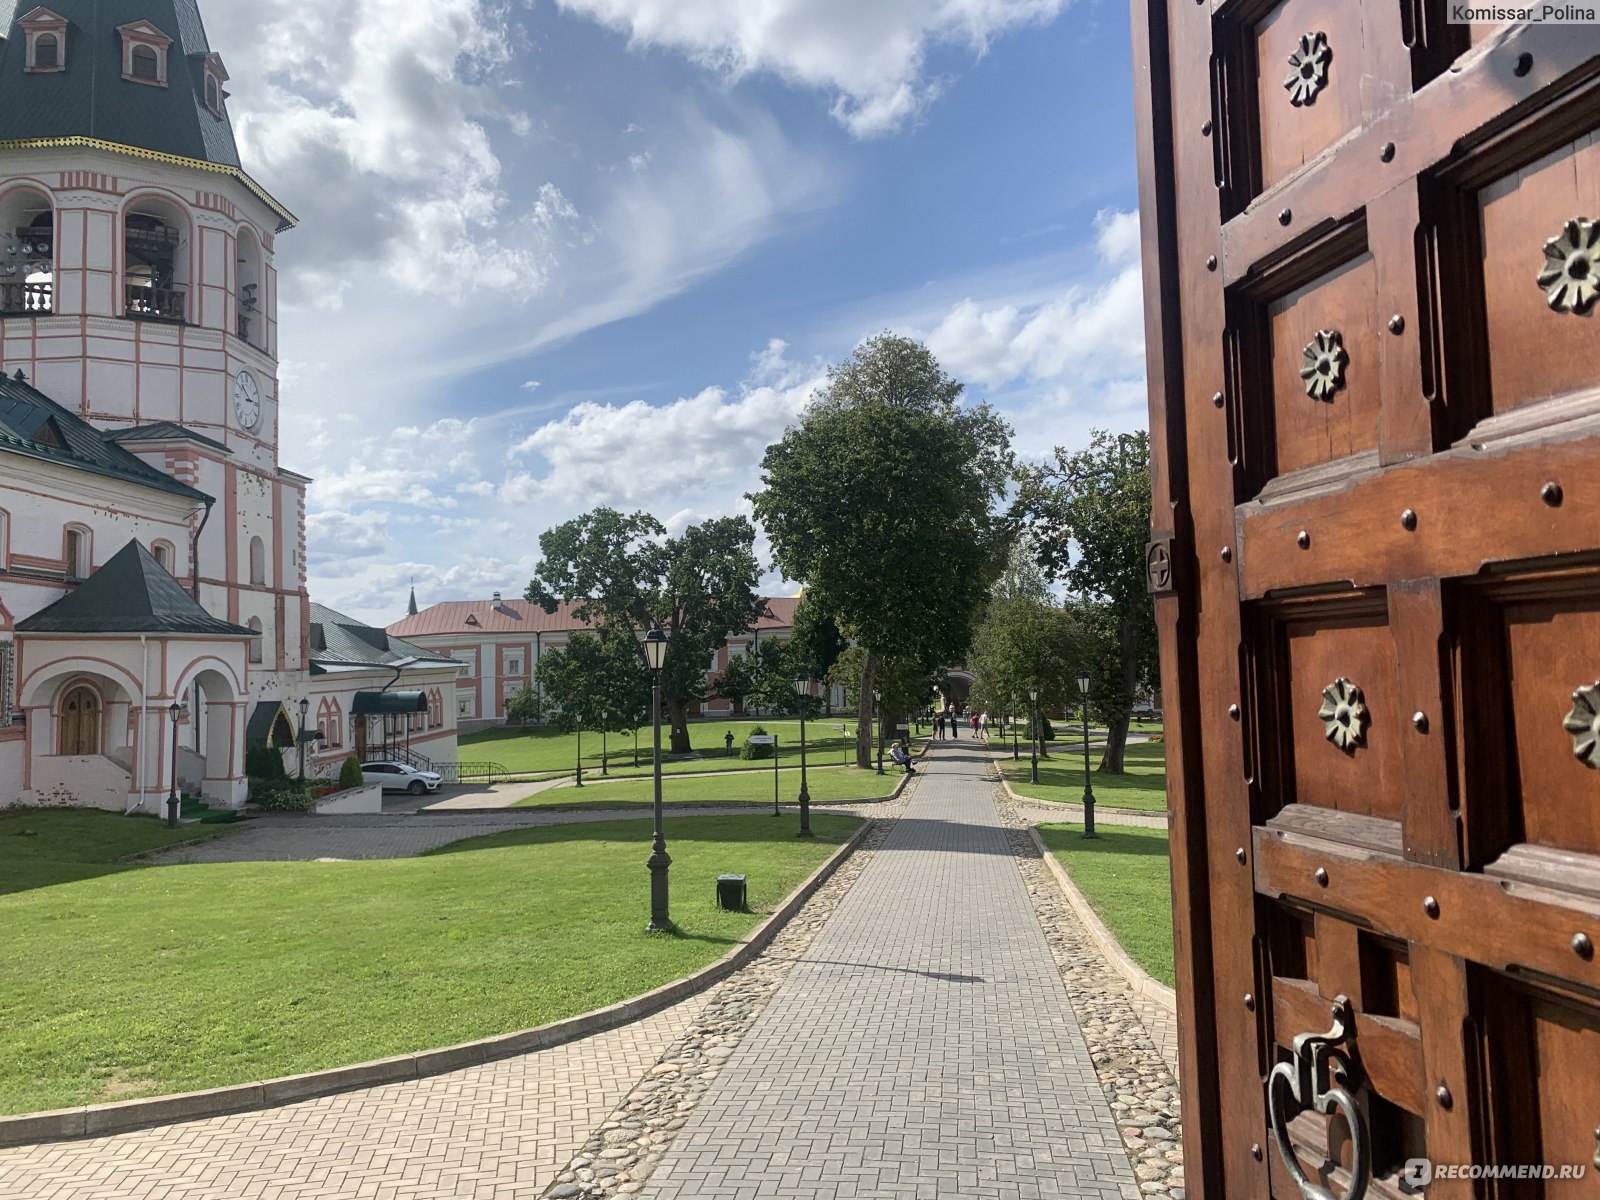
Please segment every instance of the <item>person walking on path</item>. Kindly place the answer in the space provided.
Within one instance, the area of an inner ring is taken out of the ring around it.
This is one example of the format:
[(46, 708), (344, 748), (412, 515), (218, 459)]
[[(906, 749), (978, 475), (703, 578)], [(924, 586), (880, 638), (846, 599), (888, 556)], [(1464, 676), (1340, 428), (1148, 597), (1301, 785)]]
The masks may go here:
[(977, 713), (973, 713), (970, 717), (970, 722), (973, 734), (975, 740), (979, 739), (981, 731), (980, 724), (980, 718)]
[(949, 728), (952, 738), (959, 740), (959, 725), (956, 711), (952, 708), (947, 711), (947, 715)]
[(945, 724), (945, 716), (942, 708), (935, 716), (935, 728), (936, 740), (941, 742), (944, 740)]

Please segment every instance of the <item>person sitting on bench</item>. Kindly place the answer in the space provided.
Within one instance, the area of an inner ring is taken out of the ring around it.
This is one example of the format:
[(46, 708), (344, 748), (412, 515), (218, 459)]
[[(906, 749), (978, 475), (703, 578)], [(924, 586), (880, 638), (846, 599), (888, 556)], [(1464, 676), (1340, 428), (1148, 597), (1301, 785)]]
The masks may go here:
[(894, 762), (903, 766), (906, 774), (916, 773), (904, 741), (893, 744), (889, 753)]

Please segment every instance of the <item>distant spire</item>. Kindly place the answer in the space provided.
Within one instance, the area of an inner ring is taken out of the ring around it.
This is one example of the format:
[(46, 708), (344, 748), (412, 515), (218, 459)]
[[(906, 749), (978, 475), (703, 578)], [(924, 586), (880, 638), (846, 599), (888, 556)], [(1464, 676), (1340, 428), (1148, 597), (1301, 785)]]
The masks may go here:
[(408, 605), (407, 616), (418, 616), (418, 608), (415, 594), (414, 583), (411, 587)]

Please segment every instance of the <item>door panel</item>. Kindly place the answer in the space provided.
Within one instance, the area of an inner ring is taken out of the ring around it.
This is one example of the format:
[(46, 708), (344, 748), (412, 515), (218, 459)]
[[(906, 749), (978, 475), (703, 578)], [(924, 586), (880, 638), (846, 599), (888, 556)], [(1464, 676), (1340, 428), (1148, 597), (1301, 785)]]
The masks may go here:
[[(1141, 83), (1141, 175), (1155, 496), (1153, 537), (1169, 551), (1172, 570), (1155, 580), (1165, 687), (1185, 700), (1168, 740), (1189, 1192), (1219, 1199), (1301, 1196), (1304, 1180), (1370, 1168), (1369, 1196), (1397, 1195), (1404, 1161), (1591, 1163), (1600, 1119), (1600, 705), (1600, 360), (1590, 223), (1600, 219), (1600, 28), (1451, 27), (1439, 0), (1142, 1), (1134, 5)], [(1589, 1181), (1437, 1181), (1428, 1195), (1567, 1197)], [(1286, 79), (1290, 54), (1317, 57), (1303, 88)], [(1334, 1118), (1318, 1114), (1301, 1091), (1338, 1099)], [(1274, 1122), (1294, 1146), (1287, 1160), (1276, 1152)]]

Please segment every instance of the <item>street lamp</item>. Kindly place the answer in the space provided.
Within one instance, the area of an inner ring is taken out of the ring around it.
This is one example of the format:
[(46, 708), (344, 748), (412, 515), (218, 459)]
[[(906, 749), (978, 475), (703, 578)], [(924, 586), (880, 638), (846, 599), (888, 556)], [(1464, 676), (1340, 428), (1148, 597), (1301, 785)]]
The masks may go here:
[(582, 720), (581, 715), (576, 723), (577, 747), (575, 766), (575, 786), (579, 788), (583, 787), (581, 738), (582, 732)]
[(795, 676), (794, 685), (799, 702), (800, 714), (800, 761), (801, 781), (798, 799), (800, 811), (800, 826), (798, 837), (810, 837), (814, 836), (810, 827), (809, 816), (809, 806), (810, 800), (807, 783), (805, 720), (810, 681), (804, 673)]
[(605, 711), (601, 713), (602, 737), (602, 776), (608, 776), (607, 751), (608, 715)]
[(300, 723), (297, 735), (298, 751), (298, 781), (303, 784), (305, 780), (304, 770), (305, 764), (305, 728), (309, 704), (309, 698), (302, 698), (298, 705), (300, 713)]
[(1029, 687), (1028, 692), (1030, 703), (1030, 741), (1031, 781), (1034, 785), (1038, 783), (1038, 755), (1040, 730), (1038, 724), (1037, 704), (1038, 692), (1037, 687)]
[(167, 827), (177, 827), (181, 801), (178, 792), (178, 724), (185, 710), (183, 705), (175, 700), (169, 707), (168, 711), (171, 724), (171, 785), (167, 802)]
[(1017, 704), (1014, 693), (1010, 698), (1011, 725), (1013, 734), (1013, 757), (1014, 761), (1019, 758), (1018, 747), (1018, 733), (1015, 718), (1015, 711)]
[(1095, 802), (1090, 774), (1088, 713), (1087, 708), (1090, 685), (1090, 676), (1086, 670), (1080, 670), (1076, 677), (1082, 701), (1083, 719), (1083, 744), (1085, 787), (1082, 801), (1085, 813), (1083, 838), (1091, 839), (1096, 838), (1094, 822), (1094, 806)]
[(874, 702), (874, 717), (878, 727), (877, 732), (877, 759), (876, 774), (884, 775), (883, 760), (883, 726), (881, 704), (881, 692), (875, 688), (872, 693)]
[(668, 907), (668, 870), (672, 861), (667, 852), (663, 832), (661, 741), (660, 714), (661, 690), (661, 673), (667, 649), (668, 639), (666, 633), (657, 627), (648, 632), (644, 641), (644, 651), (648, 667), (653, 672), (652, 695), (654, 813), (654, 833), (651, 856), (646, 863), (651, 874), (651, 918), (646, 932), (669, 932), (673, 929)]

